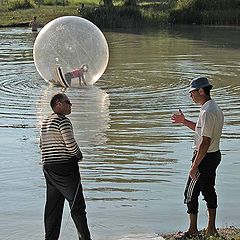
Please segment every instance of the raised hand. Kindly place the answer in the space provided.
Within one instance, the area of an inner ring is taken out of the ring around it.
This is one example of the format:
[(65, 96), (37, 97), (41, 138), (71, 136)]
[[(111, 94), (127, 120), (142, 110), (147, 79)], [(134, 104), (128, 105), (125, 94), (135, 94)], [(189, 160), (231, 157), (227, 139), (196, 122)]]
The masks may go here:
[(183, 123), (185, 119), (185, 117), (182, 111), (181, 110), (180, 108), (177, 112), (172, 115), (171, 119), (172, 123)]

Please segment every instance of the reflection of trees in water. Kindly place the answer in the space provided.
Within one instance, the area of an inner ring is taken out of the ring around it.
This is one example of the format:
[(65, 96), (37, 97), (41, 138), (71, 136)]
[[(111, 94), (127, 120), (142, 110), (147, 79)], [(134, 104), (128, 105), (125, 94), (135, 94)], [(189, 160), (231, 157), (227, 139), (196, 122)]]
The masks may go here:
[(233, 27), (207, 26), (203, 26), (195, 25), (197, 26), (187, 25), (180, 25), (182, 26), (177, 25), (172, 27), (168, 31), (169, 36), (178, 37), (178, 38), (194, 40), (195, 41), (201, 41), (201, 44), (204, 46), (213, 48), (217, 48), (221, 47), (222, 48), (239, 49), (239, 38), (240, 34), (238, 29), (237, 27)]
[(109, 108), (110, 102), (108, 93), (106, 91), (94, 86), (82, 88), (73, 88), (65, 90), (61, 90), (61, 88), (50, 85), (45, 89), (43, 90), (40, 98), (37, 102), (37, 115), (39, 120), (38, 123), (40, 128), (41, 123), (45, 117), (52, 113), (50, 106), (50, 100), (53, 95), (58, 92), (62, 92), (66, 93), (72, 103), (72, 112), (69, 116), (72, 122), (76, 139), (81, 147), (86, 147), (103, 144), (107, 142), (106, 131), (109, 125)]

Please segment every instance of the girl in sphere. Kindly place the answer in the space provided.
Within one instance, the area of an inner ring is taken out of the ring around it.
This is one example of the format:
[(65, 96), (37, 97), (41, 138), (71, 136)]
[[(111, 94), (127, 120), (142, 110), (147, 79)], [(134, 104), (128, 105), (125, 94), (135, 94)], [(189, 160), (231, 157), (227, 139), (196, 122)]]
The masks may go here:
[(85, 80), (85, 76), (84, 75), (86, 71), (87, 73), (88, 69), (88, 65), (86, 64), (84, 64), (80, 66), (80, 68), (75, 69), (70, 72), (65, 73), (65, 78), (69, 85), (71, 86), (71, 80), (74, 78), (78, 78), (79, 80), (79, 85), (82, 86), (80, 85), (84, 85), (86, 86), (87, 84)]

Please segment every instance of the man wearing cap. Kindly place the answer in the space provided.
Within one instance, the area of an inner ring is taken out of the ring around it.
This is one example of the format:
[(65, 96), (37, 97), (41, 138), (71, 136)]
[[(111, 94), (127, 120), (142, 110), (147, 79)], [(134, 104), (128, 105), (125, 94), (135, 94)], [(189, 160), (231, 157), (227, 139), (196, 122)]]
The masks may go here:
[(220, 138), (222, 133), (224, 118), (222, 111), (214, 100), (211, 99), (210, 92), (212, 86), (206, 77), (199, 77), (192, 80), (189, 92), (193, 101), (201, 106), (199, 116), (196, 123), (186, 119), (181, 109), (179, 113), (172, 116), (172, 123), (181, 123), (195, 132), (194, 143), (193, 147), (194, 149), (191, 168), (189, 172), (189, 176), (184, 194), (184, 202), (187, 206), (189, 217), (189, 227), (187, 231), (179, 233), (175, 237), (179, 239), (188, 237), (198, 235), (197, 219), (198, 209), (198, 198), (201, 192), (207, 204), (208, 212), (208, 225), (206, 229), (207, 234), (212, 235), (218, 234), (215, 224), (217, 203), (217, 197), (215, 187), (216, 170), (221, 160), (221, 153), (219, 149)]

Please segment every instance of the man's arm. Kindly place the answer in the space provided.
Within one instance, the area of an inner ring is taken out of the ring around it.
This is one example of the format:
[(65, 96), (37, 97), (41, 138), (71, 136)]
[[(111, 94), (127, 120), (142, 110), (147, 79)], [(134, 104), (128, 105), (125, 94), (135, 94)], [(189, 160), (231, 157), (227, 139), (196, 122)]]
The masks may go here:
[(69, 119), (67, 118), (63, 120), (60, 126), (60, 130), (64, 141), (68, 150), (73, 157), (79, 160), (82, 160), (83, 157), (80, 149), (74, 137), (74, 136), (71, 123)]
[(187, 126), (189, 128), (194, 131), (195, 131), (195, 129), (196, 123), (184, 118), (183, 125)]
[(207, 152), (210, 145), (211, 139), (211, 138), (204, 136), (202, 137), (202, 141), (199, 147), (198, 151), (194, 160), (192, 166), (190, 170), (189, 175), (193, 180), (195, 180), (197, 179), (196, 174), (199, 165), (205, 156)]

